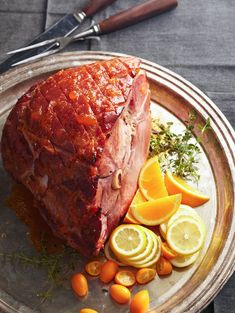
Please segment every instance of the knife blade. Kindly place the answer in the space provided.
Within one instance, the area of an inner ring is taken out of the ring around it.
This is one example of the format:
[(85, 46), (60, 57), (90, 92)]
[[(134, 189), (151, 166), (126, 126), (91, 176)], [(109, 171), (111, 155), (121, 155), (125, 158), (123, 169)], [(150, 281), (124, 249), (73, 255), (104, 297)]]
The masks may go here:
[[(57, 37), (61, 37), (69, 35), (76, 30), (85, 19), (92, 16), (99, 11), (116, 1), (117, 0), (92, 0), (88, 5), (74, 13), (70, 14), (67, 14), (63, 17), (57, 22), (31, 41), (28, 45), (35, 44), (39, 42)], [(52, 47), (52, 45), (48, 45), (32, 50), (25, 51), (16, 53), (10, 57), (4, 60), (0, 65), (0, 74), (6, 71), (11, 68), (11, 65), (24, 59), (33, 56), (31, 55), (39, 54), (46, 51)]]

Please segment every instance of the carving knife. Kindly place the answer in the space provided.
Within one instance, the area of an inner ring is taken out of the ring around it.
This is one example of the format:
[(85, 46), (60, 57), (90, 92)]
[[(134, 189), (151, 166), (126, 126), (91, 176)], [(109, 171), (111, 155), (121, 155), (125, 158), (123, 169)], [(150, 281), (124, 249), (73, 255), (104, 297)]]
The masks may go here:
[[(68, 14), (66, 15), (53, 25), (34, 39), (32, 42), (28, 43), (28, 45), (35, 44), (39, 42), (57, 37), (62, 37), (67, 36), (74, 32), (85, 19), (94, 15), (94, 14), (115, 2), (117, 0), (92, 0), (88, 5), (83, 8), (72, 14)], [(46, 51), (52, 47), (50, 46), (39, 47), (36, 51), (27, 51), (19, 52), (15, 54), (3, 61), (0, 65), (0, 73), (7, 71), (11, 66), (11, 65), (24, 59), (33, 56), (31, 55), (39, 54)]]

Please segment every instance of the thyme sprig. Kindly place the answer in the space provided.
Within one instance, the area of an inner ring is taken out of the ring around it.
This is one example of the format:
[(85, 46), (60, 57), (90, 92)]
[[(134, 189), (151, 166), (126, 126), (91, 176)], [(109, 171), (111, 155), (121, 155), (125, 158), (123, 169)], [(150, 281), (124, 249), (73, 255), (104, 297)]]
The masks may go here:
[[(150, 142), (150, 157), (158, 154), (160, 163), (163, 171), (170, 170), (174, 174), (182, 178), (187, 180), (191, 180), (197, 182), (200, 178), (198, 166), (199, 158), (201, 151), (199, 146), (200, 138), (194, 136), (193, 134), (195, 118), (196, 118), (194, 113), (190, 113), (189, 116), (188, 121), (186, 121), (186, 128), (182, 133), (178, 134), (172, 131), (171, 127), (174, 123), (170, 122), (163, 124), (153, 120), (153, 129)], [(210, 119), (207, 119), (206, 124), (202, 126), (198, 125), (200, 128), (202, 134), (210, 128)]]
[(0, 252), (0, 256), (6, 259), (7, 261), (18, 262), (25, 266), (31, 266), (37, 268), (41, 268), (45, 270), (47, 274), (47, 280), (45, 286), (45, 290), (37, 293), (41, 300), (40, 304), (51, 298), (53, 293), (54, 289), (62, 285), (70, 276), (72, 272), (75, 268), (76, 263), (78, 260), (79, 254), (73, 250), (65, 246), (61, 252), (54, 254), (48, 254), (46, 249), (43, 244), (43, 251), (38, 255), (29, 255), (22, 251), (9, 253), (4, 252)]

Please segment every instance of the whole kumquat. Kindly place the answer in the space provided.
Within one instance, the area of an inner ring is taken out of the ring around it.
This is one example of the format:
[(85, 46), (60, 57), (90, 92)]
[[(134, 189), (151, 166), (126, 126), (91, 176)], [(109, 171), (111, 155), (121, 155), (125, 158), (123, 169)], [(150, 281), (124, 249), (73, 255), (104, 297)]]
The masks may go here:
[(124, 270), (117, 272), (117, 274), (115, 276), (115, 283), (118, 284), (128, 287), (133, 286), (135, 284), (136, 280), (134, 273), (130, 271), (126, 270)]
[(99, 277), (102, 282), (107, 283), (108, 283), (113, 280), (118, 270), (118, 266), (117, 263), (111, 260), (109, 260), (102, 264), (101, 269), (100, 275)]
[(136, 274), (136, 279), (137, 283), (141, 284), (145, 284), (149, 282), (154, 279), (154, 278), (156, 275), (156, 270), (151, 268), (143, 268), (139, 270), (138, 270)]
[(162, 251), (162, 254), (166, 259), (171, 260), (177, 257), (178, 255), (177, 253), (170, 248), (166, 242), (163, 242), (161, 247)]
[(99, 313), (97, 311), (89, 308), (85, 308), (81, 309), (79, 313)]
[(149, 294), (147, 290), (143, 290), (136, 293), (131, 301), (130, 310), (131, 313), (145, 313), (148, 311), (149, 307)]
[(111, 296), (117, 303), (122, 304), (128, 303), (130, 299), (131, 295), (129, 289), (127, 287), (117, 284), (115, 284), (111, 286), (109, 290)]
[(156, 269), (159, 276), (169, 275), (172, 271), (172, 265), (166, 258), (162, 257), (161, 256), (156, 265)]
[(85, 267), (86, 272), (90, 275), (93, 276), (98, 276), (100, 275), (102, 263), (99, 261), (94, 261), (87, 263)]
[(71, 284), (72, 288), (77, 295), (81, 297), (83, 297), (87, 295), (88, 291), (88, 285), (86, 277), (82, 274), (80, 273), (78, 273), (74, 275), (71, 280)]

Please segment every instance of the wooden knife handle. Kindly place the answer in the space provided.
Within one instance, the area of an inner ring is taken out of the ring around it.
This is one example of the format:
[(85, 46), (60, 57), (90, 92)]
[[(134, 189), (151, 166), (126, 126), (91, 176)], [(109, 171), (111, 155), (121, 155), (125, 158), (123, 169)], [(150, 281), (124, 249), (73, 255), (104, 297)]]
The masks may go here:
[(81, 10), (86, 14), (87, 17), (91, 17), (92, 16), (99, 11), (110, 5), (116, 1), (117, 0), (91, 0), (89, 4)]
[(102, 34), (109, 33), (134, 24), (144, 20), (172, 9), (177, 6), (178, 2), (177, 0), (149, 0), (144, 3), (139, 5), (123, 11), (108, 18), (104, 20), (99, 23), (100, 31), (99, 33)]

